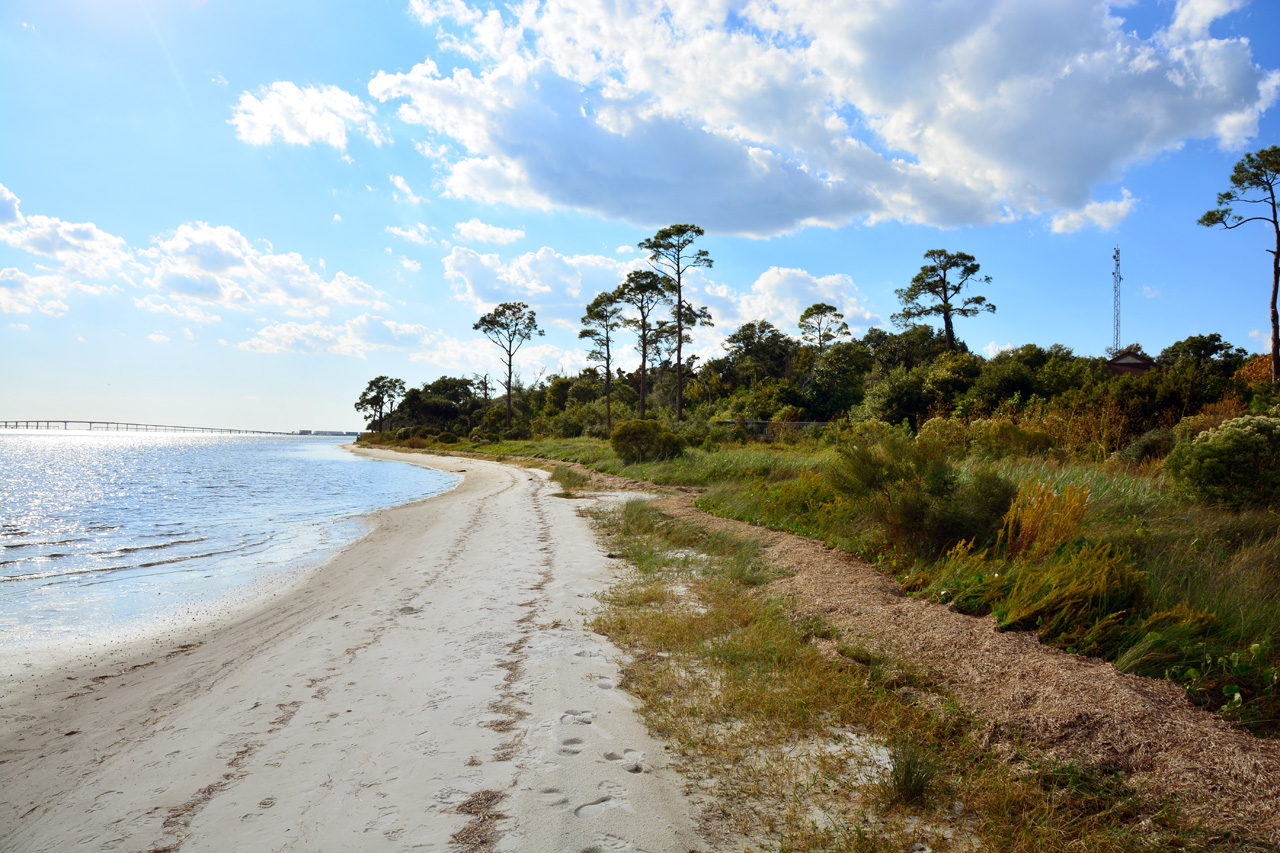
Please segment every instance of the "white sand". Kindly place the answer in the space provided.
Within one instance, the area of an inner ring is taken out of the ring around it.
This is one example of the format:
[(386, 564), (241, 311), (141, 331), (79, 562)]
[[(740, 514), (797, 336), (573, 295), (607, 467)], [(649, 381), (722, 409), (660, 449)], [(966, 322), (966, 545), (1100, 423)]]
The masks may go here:
[(680, 777), (666, 767), (663, 746), (648, 736), (628, 697), (616, 688), (618, 651), (584, 627), (584, 615), (614, 570), (577, 510), (584, 502), (552, 497), (544, 473), (480, 461), (370, 452), (466, 473), (463, 483), (450, 493), (375, 514), (375, 528), (286, 594), (234, 614), (140, 644), (98, 651), (56, 668), (5, 655), (0, 663), (0, 851), (88, 850), (449, 850), (455, 833), (507, 851), (704, 850)]

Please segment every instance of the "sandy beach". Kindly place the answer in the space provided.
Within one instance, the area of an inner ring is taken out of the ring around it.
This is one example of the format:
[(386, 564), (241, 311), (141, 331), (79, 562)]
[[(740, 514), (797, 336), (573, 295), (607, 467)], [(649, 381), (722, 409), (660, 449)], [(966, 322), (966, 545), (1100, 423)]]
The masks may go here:
[(587, 502), (554, 497), (545, 473), (485, 461), (360, 451), (465, 474), (453, 492), (374, 514), (372, 531), (283, 594), (226, 616), (129, 645), (83, 652), (70, 663), (0, 656), (0, 850), (228, 851), (233, 850), (373, 850), (683, 851), (707, 849), (695, 828), (698, 810), (617, 684), (617, 650), (584, 627), (585, 615), (615, 570), (577, 510)]

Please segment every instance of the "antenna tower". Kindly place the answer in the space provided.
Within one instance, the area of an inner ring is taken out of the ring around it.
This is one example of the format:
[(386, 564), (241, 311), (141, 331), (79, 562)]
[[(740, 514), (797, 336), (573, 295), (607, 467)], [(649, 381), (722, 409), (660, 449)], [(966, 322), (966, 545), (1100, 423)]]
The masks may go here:
[(1120, 271), (1120, 251), (1117, 245), (1112, 255), (1115, 263), (1113, 275), (1114, 309), (1113, 338), (1113, 355), (1119, 354), (1121, 343), (1120, 325), (1121, 319), (1121, 287), (1122, 277)]

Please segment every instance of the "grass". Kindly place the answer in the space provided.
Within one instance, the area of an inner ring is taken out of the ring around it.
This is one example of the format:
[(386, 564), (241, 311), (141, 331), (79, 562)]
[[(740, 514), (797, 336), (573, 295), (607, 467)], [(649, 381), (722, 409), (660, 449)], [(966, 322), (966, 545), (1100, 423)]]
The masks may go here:
[(596, 515), (614, 551), (631, 563), (631, 572), (604, 596), (593, 626), (629, 651), (621, 685), (639, 697), (650, 730), (672, 746), (676, 765), (697, 787), (715, 797), (725, 828), (762, 849), (785, 851), (904, 851), (913, 849), (1030, 851), (1227, 850), (1263, 849), (1240, 840), (1210, 835), (1181, 825), (1174, 807), (1140, 800), (1122, 777), (1108, 770), (1053, 761), (1016, 744), (1000, 753), (982, 746), (983, 723), (963, 712), (929, 676), (902, 662), (867, 652), (850, 629), (796, 610), (790, 601), (769, 594), (768, 584), (742, 581), (776, 576), (762, 558), (759, 542), (701, 528), (694, 522), (670, 518), (648, 503), (634, 501)]
[[(815, 438), (773, 443), (724, 443), (713, 451), (691, 448), (674, 460), (625, 465), (603, 440), (579, 438), (439, 446), (445, 452), (464, 450), (498, 457), (519, 456), (571, 464), (663, 485), (702, 487), (696, 506), (714, 514), (813, 538), (871, 561), (916, 592), (975, 614), (994, 613), (1008, 627), (1044, 627), (1046, 614), (1054, 624), (1041, 632), (1042, 640), (1068, 650), (1108, 657), (1136, 674), (1168, 678), (1182, 685), (1192, 700), (1266, 736), (1280, 735), (1280, 526), (1274, 513), (1260, 509), (1236, 513), (1180, 502), (1169, 493), (1156, 466), (1135, 467), (1116, 462), (1065, 461), (1059, 457), (1005, 458), (994, 463), (996, 471), (1017, 484), (1033, 484), (1043, 507), (1038, 525), (1058, 525), (1056, 533), (1028, 524), (1003, 540), (1012, 551), (969, 554), (962, 560), (922, 560), (894, 541), (894, 532), (875, 522), (866, 505), (834, 490), (826, 475), (837, 457), (835, 445)], [(768, 578), (748, 562), (733, 568), (738, 580), (761, 586)], [(583, 476), (560, 464), (558, 481), (568, 496), (578, 489), (565, 478)], [(1035, 528), (1038, 545), (1030, 552), (1015, 540)], [(959, 459), (961, 472), (981, 463)], [(1073, 496), (1060, 507), (1060, 496)]]

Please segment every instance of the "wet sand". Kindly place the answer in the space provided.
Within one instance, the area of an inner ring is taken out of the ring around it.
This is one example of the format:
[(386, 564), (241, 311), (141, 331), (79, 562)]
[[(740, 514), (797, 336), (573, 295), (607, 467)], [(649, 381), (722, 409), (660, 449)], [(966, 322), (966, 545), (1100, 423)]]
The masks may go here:
[(544, 473), (477, 460), (359, 451), (465, 473), (454, 492), (373, 514), (373, 530), (286, 592), (253, 606), (137, 643), (87, 652), (59, 665), (0, 652), (0, 850), (33, 851), (76, 849), (145, 851), (312, 850), (706, 850), (695, 828), (697, 808), (617, 684), (617, 650), (585, 627), (585, 615), (615, 570), (577, 510), (586, 502), (555, 497)]

